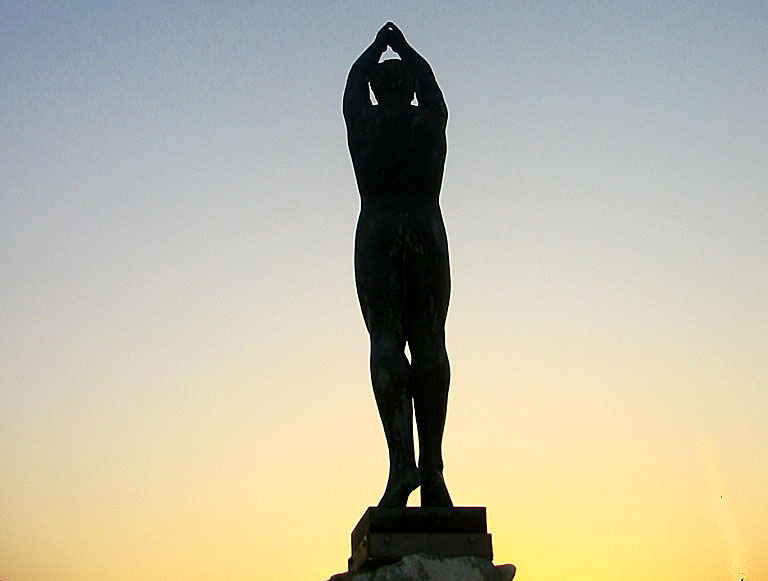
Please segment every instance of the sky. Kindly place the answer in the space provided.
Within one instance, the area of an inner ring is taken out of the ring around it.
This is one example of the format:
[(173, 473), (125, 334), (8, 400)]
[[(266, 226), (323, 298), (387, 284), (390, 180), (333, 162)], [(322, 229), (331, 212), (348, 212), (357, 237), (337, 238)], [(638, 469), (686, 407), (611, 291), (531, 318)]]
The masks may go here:
[(324, 579), (346, 569), (351, 530), (366, 508), (379, 500), (387, 477), (387, 452), (368, 377), (368, 339), (355, 294), (352, 255), (359, 203), (340, 109), (348, 69), (388, 19), (431, 64), (449, 107), (448, 150), (441, 200), (451, 253), (452, 295), (446, 330), (452, 377), (444, 447), (446, 481), (457, 506), (486, 506), (496, 563), (515, 563), (519, 580), (768, 580), (768, 83), (768, 5), (764, 2), (488, 2), (158, 3), (130, 2), (2, 3), (0, 10), (0, 578), (5, 581), (178, 579)]

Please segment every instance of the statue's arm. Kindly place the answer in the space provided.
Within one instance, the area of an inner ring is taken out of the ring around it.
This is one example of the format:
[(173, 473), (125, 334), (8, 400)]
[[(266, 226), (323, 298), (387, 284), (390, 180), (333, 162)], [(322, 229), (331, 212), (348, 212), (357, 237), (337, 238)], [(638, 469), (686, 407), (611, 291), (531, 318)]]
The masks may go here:
[(408, 44), (400, 30), (392, 23), (388, 21), (387, 25), (391, 31), (389, 41), (389, 45), (414, 72), (417, 80), (417, 88), (416, 95), (420, 107), (426, 107), (439, 116), (443, 123), (447, 122), (448, 111), (442, 94), (430, 65), (419, 53)]
[(390, 29), (386, 25), (379, 30), (374, 41), (360, 56), (351, 67), (346, 84), (343, 99), (343, 112), (347, 124), (356, 121), (364, 112), (372, 107), (370, 98), (368, 81), (373, 70), (387, 46)]

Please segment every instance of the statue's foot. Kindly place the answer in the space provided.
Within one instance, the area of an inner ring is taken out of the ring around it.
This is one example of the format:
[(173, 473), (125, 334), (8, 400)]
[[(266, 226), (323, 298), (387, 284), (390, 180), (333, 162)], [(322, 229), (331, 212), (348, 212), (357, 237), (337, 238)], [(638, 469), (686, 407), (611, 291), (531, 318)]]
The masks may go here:
[(439, 472), (433, 472), (427, 475), (423, 475), (423, 479), (421, 485), (421, 507), (452, 507), (453, 504), (441, 473)]
[(410, 494), (420, 485), (420, 478), (418, 469), (414, 468), (395, 474), (390, 474), (384, 494), (378, 504), (379, 507), (405, 507)]

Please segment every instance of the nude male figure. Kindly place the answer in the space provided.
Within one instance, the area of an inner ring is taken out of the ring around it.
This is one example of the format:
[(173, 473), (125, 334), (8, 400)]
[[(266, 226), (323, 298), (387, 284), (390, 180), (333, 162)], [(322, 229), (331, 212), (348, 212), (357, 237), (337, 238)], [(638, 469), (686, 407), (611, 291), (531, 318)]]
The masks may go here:
[[(350, 69), (342, 102), (349, 147), (362, 204), (355, 236), (355, 275), (359, 301), (370, 338), (370, 368), (374, 394), (388, 445), (390, 465), (388, 481), (379, 506), (405, 506), (410, 493), (421, 486), (421, 506), (453, 506), (443, 479), (442, 443), (450, 375), (444, 329), (450, 294), (450, 278), (447, 239), (439, 204), (446, 150), (447, 107), (429, 64), (406, 41), (401, 31), (389, 21)], [(419, 439), (419, 462), (416, 466), (412, 425), (414, 411)], [(388, 45), (401, 58), (378, 62)], [(378, 105), (372, 105), (369, 95), (369, 81)], [(411, 357), (410, 364), (404, 351), (407, 342)], [(417, 105), (411, 105), (415, 93)]]

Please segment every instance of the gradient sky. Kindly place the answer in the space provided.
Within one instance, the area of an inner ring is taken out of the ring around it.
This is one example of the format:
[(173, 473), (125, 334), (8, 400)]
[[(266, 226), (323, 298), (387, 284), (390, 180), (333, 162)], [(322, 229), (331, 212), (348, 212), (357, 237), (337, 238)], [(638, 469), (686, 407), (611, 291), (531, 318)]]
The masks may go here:
[(136, 2), (2, 3), (0, 10), (0, 578), (6, 581), (250, 579), (324, 579), (346, 568), (351, 528), (383, 491), (387, 469), (386, 447), (369, 383), (367, 337), (355, 294), (351, 251), (359, 203), (341, 116), (341, 97), (348, 68), (387, 20), (397, 22), (412, 45), (431, 62), (449, 107), (448, 154), (441, 200), (451, 249), (453, 292), (447, 327), (452, 387), (444, 445), (446, 478), (457, 505), (486, 505), (497, 563), (515, 562), (519, 580), (768, 580), (768, 9), (766, 2), (714, 2), (388, 3), (162, 3)]

